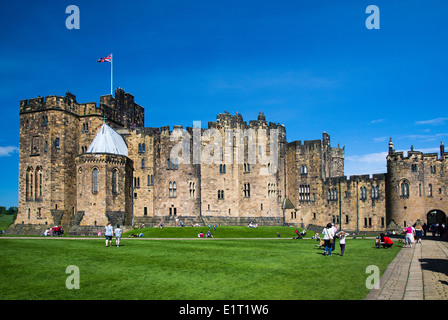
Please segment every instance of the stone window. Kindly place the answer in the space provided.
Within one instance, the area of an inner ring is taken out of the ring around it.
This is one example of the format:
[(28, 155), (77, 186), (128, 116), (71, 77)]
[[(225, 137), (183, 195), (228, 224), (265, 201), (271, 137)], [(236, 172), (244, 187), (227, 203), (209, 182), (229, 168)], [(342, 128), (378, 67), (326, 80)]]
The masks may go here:
[(407, 181), (403, 181), (401, 184), (400, 188), (401, 190), (400, 197), (404, 198), (408, 198), (409, 196), (409, 185)]
[(364, 218), (364, 227), (365, 227), (368, 228), (366, 227), (371, 228), (372, 226), (372, 218)]
[(362, 200), (366, 200), (367, 198), (367, 190), (365, 186), (364, 186), (360, 188), (360, 199)]
[(218, 200), (220, 200), (224, 199), (224, 191), (222, 190), (218, 190)]
[(145, 161), (143, 158), (141, 161), (141, 168), (145, 168)]
[(275, 197), (275, 184), (271, 183), (269, 183), (268, 186), (268, 197)]
[(152, 175), (148, 175), (147, 178), (147, 185), (149, 186), (153, 186), (154, 182), (154, 176)]
[(226, 165), (224, 164), (220, 164), (220, 169), (219, 169), (221, 174), (226, 173)]
[(244, 197), (248, 197), (246, 198), (250, 197), (250, 184), (248, 183), (246, 184), (244, 184), (244, 188), (243, 191)]
[(412, 164), (411, 167), (411, 172), (417, 172), (417, 164)]
[(436, 166), (434, 165), (435, 166), (430, 166), (430, 172), (433, 174), (437, 173), (436, 172)]
[(41, 126), (47, 126), (48, 124), (48, 117), (47, 115), (43, 115), (42, 118), (42, 122)]
[(299, 188), (299, 201), (310, 201), (310, 186), (308, 185), (300, 185)]
[(432, 184), (429, 184), (428, 187), (428, 196), (431, 197), (433, 196), (433, 188)]
[(39, 153), (39, 137), (35, 136), (31, 138), (31, 155), (38, 155)]
[(306, 175), (307, 173), (307, 166), (305, 165), (301, 165), (301, 174)]
[(171, 159), (167, 159), (168, 165), (167, 169), (176, 170), (178, 169), (178, 160), (176, 157), (176, 160), (175, 158), (173, 162)]
[(371, 194), (372, 198), (373, 199), (379, 199), (379, 187), (377, 186), (372, 186), (372, 191), (371, 189), (372, 196)]
[(40, 199), (41, 197), (42, 199), (42, 169), (40, 166), (36, 168), (35, 177), (35, 197)]
[(248, 163), (244, 163), (244, 172), (246, 173), (250, 172), (250, 164)]
[(337, 189), (335, 188), (333, 188), (328, 190), (328, 198), (326, 198), (330, 201), (336, 201), (338, 198), (337, 193)]
[(59, 138), (55, 138), (54, 145), (56, 149), (59, 149), (60, 147), (60, 139)]
[(118, 193), (117, 180), (118, 170), (116, 169), (115, 168), (112, 172), (112, 192), (113, 194), (117, 194)]
[(189, 182), (189, 190), (190, 198), (194, 199), (195, 197), (195, 182)]
[(169, 184), (169, 197), (172, 198), (176, 198), (177, 196), (177, 185), (175, 181), (174, 182), (170, 181)]
[(32, 167), (28, 167), (27, 169), (26, 176), (26, 199), (28, 200), (32, 200), (33, 196), (33, 190), (34, 186), (33, 175), (33, 169)]
[(94, 168), (92, 172), (92, 193), (96, 194), (97, 192), (98, 194), (98, 169), (96, 168)]

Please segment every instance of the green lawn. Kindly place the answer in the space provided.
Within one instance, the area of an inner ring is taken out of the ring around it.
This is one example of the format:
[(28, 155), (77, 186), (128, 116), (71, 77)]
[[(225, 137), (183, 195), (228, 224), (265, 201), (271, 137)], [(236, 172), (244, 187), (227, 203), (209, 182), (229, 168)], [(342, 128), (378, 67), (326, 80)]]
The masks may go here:
[[(123, 239), (121, 247), (105, 247), (103, 240), (38, 238), (24, 240), (3, 238), (0, 242), (0, 285), (1, 299), (78, 300), (124, 299), (157, 300), (264, 300), (363, 299), (368, 292), (365, 285), (367, 265), (377, 265), (383, 271), (402, 247), (396, 245), (391, 249), (373, 249), (373, 240), (347, 239), (346, 256), (340, 257), (338, 247), (333, 257), (322, 256), (323, 250), (316, 248), (314, 240), (273, 239), (259, 240), (251, 239), (243, 240), (223, 239), (167, 240)], [(68, 276), (65, 272), (68, 265), (78, 266), (80, 274), (80, 289), (67, 290), (65, 283)]]
[(0, 214), (0, 230), (6, 230), (14, 221), (14, 217), (16, 216), (12, 215), (4, 214)]
[[(297, 235), (293, 232), (297, 229), (302, 232), (302, 229), (293, 227), (271, 226), (264, 226), (256, 228), (243, 227), (239, 226), (218, 226), (214, 231), (212, 226), (210, 230), (214, 238), (276, 238), (278, 232), (281, 238), (291, 238)], [(132, 234), (136, 234), (143, 233), (145, 238), (196, 238), (199, 233), (202, 232), (206, 234), (209, 229), (208, 226), (202, 227), (193, 227), (165, 227), (161, 229), (159, 228), (147, 228), (132, 230), (127, 232), (123, 235), (124, 237), (129, 236)], [(309, 238), (314, 235), (314, 232), (308, 230), (306, 236)]]

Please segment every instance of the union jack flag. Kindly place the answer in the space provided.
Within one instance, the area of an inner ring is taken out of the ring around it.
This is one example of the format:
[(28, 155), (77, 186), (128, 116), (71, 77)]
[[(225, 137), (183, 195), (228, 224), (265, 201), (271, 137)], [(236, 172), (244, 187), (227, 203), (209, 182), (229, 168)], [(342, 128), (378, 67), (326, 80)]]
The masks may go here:
[(109, 55), (109, 56), (98, 59), (97, 62), (112, 62), (112, 54)]

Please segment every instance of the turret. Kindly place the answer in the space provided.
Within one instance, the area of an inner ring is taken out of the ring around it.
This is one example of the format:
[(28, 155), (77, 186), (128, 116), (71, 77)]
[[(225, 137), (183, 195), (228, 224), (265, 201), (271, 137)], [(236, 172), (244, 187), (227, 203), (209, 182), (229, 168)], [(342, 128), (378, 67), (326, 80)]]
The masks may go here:
[(392, 138), (390, 138), (389, 145), (389, 154), (390, 154), (394, 152), (394, 146), (392, 140)]
[(440, 159), (443, 159), (444, 153), (444, 146), (443, 141), (441, 141), (440, 150)]

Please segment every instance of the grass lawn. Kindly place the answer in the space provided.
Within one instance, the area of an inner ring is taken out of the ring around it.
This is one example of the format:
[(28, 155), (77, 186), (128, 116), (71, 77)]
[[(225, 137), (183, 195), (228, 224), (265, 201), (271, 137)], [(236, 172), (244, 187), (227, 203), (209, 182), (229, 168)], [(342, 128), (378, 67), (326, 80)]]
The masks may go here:
[(14, 215), (0, 214), (0, 230), (6, 230), (14, 221)]
[[(382, 273), (402, 247), (396, 245), (391, 249), (373, 249), (373, 240), (347, 239), (346, 254), (342, 258), (338, 247), (333, 257), (322, 256), (323, 250), (316, 248), (314, 240), (270, 239), (263, 240), (247, 239), (236, 240), (230, 239), (161, 240), (135, 239), (123, 239), (121, 247), (106, 247), (102, 238), (97, 240), (81, 239), (77, 240), (46, 238), (14, 239), (2, 238), (0, 242), (0, 291), (2, 300), (18, 299), (47, 300), (99, 300), (103, 299), (178, 300), (312, 300), (316, 299), (333, 300), (337, 299), (352, 300), (363, 299), (369, 291), (365, 288), (366, 266), (377, 265)], [(80, 289), (68, 290), (65, 285), (68, 275), (65, 271), (68, 265), (78, 266), (80, 275)]]
[[(296, 236), (295, 230), (303, 231), (303, 229), (293, 227), (273, 226), (264, 226), (256, 228), (243, 227), (239, 226), (218, 226), (215, 231), (212, 226), (210, 230), (214, 238), (276, 238), (278, 232), (281, 238), (291, 238)], [(208, 226), (202, 227), (193, 227), (165, 227), (161, 229), (156, 227), (150, 228), (137, 229), (126, 232), (123, 236), (126, 237), (135, 234), (143, 233), (145, 238), (197, 238), (197, 236), (201, 231), (205, 235), (209, 229)], [(314, 235), (314, 232), (308, 230), (306, 236), (306, 237), (310, 237)]]

